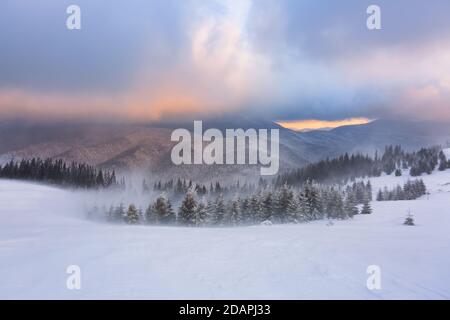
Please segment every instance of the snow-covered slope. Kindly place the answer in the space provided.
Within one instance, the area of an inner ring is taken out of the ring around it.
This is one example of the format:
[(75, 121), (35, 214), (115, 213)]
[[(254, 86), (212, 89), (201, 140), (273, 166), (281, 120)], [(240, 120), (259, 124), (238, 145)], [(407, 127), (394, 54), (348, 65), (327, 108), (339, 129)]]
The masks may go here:
[[(25, 183), (0, 180), (0, 299), (24, 298), (91, 299), (97, 298), (202, 299), (300, 299), (304, 298), (333, 299), (341, 298), (370, 299), (392, 299), (396, 298), (441, 299), (450, 298), (450, 171), (423, 177), (432, 194), (419, 200), (373, 203), (374, 213), (369, 216), (358, 216), (352, 221), (337, 221), (331, 227), (324, 221), (309, 224), (213, 229), (105, 225), (84, 220), (80, 214), (82, 207), (81, 195), (48, 187)], [(77, 264), (81, 269), (81, 290), (66, 289), (66, 267)], [(366, 286), (368, 265), (378, 265), (381, 269), (381, 290), (370, 291)], [(414, 215), (417, 226), (408, 228), (402, 224), (409, 208)], [(401, 178), (381, 177), (372, 180), (374, 187), (391, 181), (394, 186)]]

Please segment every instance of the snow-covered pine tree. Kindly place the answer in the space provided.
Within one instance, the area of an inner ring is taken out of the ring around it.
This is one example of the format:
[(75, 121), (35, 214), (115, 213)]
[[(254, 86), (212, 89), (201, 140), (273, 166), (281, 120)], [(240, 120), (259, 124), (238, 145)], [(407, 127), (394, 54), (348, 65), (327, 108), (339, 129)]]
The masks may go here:
[(204, 196), (202, 197), (198, 204), (195, 214), (195, 226), (202, 226), (208, 223), (208, 203)]
[(366, 195), (364, 182), (361, 181), (357, 183), (354, 183), (355, 198), (358, 204), (362, 204), (364, 201)]
[(230, 209), (229, 207), (230, 215), (230, 223), (233, 225), (238, 225), (240, 224), (242, 219), (241, 212), (240, 203), (240, 199), (238, 198), (233, 200), (230, 203)]
[(345, 210), (344, 209), (344, 202), (341, 194), (340, 191), (334, 188), (330, 188), (328, 192), (327, 211), (326, 209), (328, 219), (344, 219), (348, 217)]
[(443, 151), (441, 150), (439, 153), (439, 166), (438, 170), (441, 171), (443, 171), (447, 169), (448, 168), (448, 164), (447, 159)]
[(363, 204), (363, 208), (361, 210), (361, 214), (371, 214), (372, 212), (372, 208), (371, 208), (369, 199), (365, 199)]
[(148, 223), (155, 224), (170, 224), (174, 223), (175, 219), (175, 215), (172, 208), (171, 204), (167, 197), (163, 194), (158, 197), (154, 203), (150, 206), (146, 213)]
[(251, 223), (259, 223), (263, 221), (261, 219), (262, 215), (262, 205), (260, 197), (256, 194), (254, 194), (250, 197), (249, 201), (248, 210), (247, 222), (248, 221)]
[(242, 224), (248, 223), (249, 221), (250, 202), (250, 200), (246, 197), (242, 199), (240, 204), (241, 220), (240, 218)]
[[(223, 194), (219, 194), (219, 195), (216, 199), (214, 205), (215, 205), (214, 220), (215, 221), (213, 221), (215, 225), (221, 225), (225, 223), (226, 206), (224, 201)], [(220, 190), (220, 185), (218, 182), (216, 185), (216, 190)]]
[(335, 205), (336, 210), (335, 214), (337, 219), (339, 219), (343, 220), (349, 218), (349, 216), (346, 211), (345, 209), (345, 205), (342, 193), (338, 190), (335, 191), (336, 207)]
[(293, 197), (289, 204), (287, 209), (286, 218), (287, 222), (291, 223), (295, 223), (302, 222), (306, 221), (305, 217), (301, 214), (300, 210), (299, 197), (294, 194), (293, 193)]
[(404, 222), (404, 225), (411, 226), (415, 226), (413, 215), (410, 213), (409, 212)]
[(195, 218), (198, 205), (196, 197), (196, 193), (194, 189), (190, 188), (187, 192), (183, 200), (179, 209), (178, 219), (178, 223), (184, 225), (195, 225)]
[(300, 198), (300, 206), (302, 211), (305, 215), (309, 221), (316, 220), (323, 218), (323, 213), (322, 202), (323, 202), (320, 198), (319, 190), (314, 186), (312, 182), (307, 181), (303, 187)]
[(126, 216), (126, 222), (129, 224), (139, 224), (140, 218), (139, 213), (134, 204), (130, 204), (127, 211)]
[(263, 197), (262, 204), (262, 213), (261, 220), (264, 221), (269, 220), (270, 222), (273, 218), (275, 208), (275, 204), (274, 197), (272, 191), (267, 191)]
[(215, 202), (210, 200), (208, 200), (206, 204), (206, 214), (204, 220), (204, 224), (207, 225), (214, 225), (217, 218), (216, 217), (216, 209)]
[(356, 201), (354, 197), (353, 193), (348, 193), (347, 196), (345, 203), (345, 209), (344, 209), (346, 213), (350, 218), (360, 213), (356, 205)]
[(372, 201), (373, 197), (372, 190), (372, 186), (370, 180), (368, 180), (365, 187), (365, 197), (369, 199), (369, 201)]
[(293, 199), (293, 193), (287, 185), (288, 184), (284, 184), (281, 188), (277, 196), (276, 209), (276, 219), (275, 217), (276, 222), (280, 222), (283, 223), (287, 221), (287, 213)]
[(419, 179), (418, 184), (418, 193), (419, 191), (418, 197), (422, 196), (423, 195), (427, 194), (427, 191), (426, 186), (423, 180), (421, 179)]

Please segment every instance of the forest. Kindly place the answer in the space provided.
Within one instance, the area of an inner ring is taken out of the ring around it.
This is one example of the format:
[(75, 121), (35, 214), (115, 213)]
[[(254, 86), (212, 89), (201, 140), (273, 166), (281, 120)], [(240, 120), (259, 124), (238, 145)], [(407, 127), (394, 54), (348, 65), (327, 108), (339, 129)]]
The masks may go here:
[(47, 183), (66, 187), (90, 189), (107, 188), (119, 187), (124, 188), (125, 184), (123, 179), (118, 183), (115, 171), (107, 171), (82, 163), (71, 162), (70, 165), (60, 159), (49, 159), (32, 158), (27, 160), (15, 161), (11, 160), (3, 166), (0, 165), (0, 178), (23, 180)]

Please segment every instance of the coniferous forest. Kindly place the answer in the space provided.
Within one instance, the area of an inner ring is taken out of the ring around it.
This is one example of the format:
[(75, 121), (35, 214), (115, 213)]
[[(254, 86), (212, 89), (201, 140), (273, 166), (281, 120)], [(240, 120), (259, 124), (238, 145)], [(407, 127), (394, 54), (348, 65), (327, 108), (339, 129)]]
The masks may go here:
[[(153, 190), (144, 179), (141, 187), (144, 193), (155, 192), (161, 194), (144, 208), (137, 208), (134, 204), (95, 208), (88, 213), (92, 217), (100, 217), (108, 221), (117, 223), (163, 225), (206, 226), (223, 226), (305, 222), (324, 219), (347, 219), (359, 214), (371, 214), (372, 188), (370, 181), (365, 182), (361, 179), (377, 176), (383, 174), (399, 176), (408, 172), (412, 176), (431, 173), (435, 169), (444, 170), (450, 167), (449, 163), (440, 148), (436, 147), (422, 149), (416, 152), (404, 152), (400, 146), (387, 146), (381, 157), (377, 154), (373, 157), (359, 154), (342, 156), (334, 159), (327, 159), (300, 169), (287, 172), (270, 181), (262, 179), (256, 184), (236, 182), (235, 184), (224, 186), (217, 182), (206, 185), (180, 179), (165, 181), (158, 181), (153, 184)], [(380, 190), (377, 194), (376, 200), (380, 201), (391, 200), (413, 200), (427, 193), (422, 179), (408, 181), (403, 187), (399, 186), (393, 190)]]
[[(300, 188), (295, 189), (286, 185), (280, 188), (268, 187), (258, 189), (255, 193), (250, 193), (241, 197), (219, 194), (213, 197), (200, 195), (195, 191), (195, 186), (191, 186), (179, 203), (176, 210), (172, 205), (171, 201), (166, 195), (162, 195), (149, 204), (147, 208), (137, 208), (133, 203), (127, 206), (121, 204), (107, 208), (93, 208), (89, 213), (90, 217), (95, 218), (102, 217), (110, 222), (134, 224), (168, 225), (203, 226), (225, 226), (282, 223), (294, 223), (305, 222), (323, 219), (347, 219), (359, 214), (371, 214), (370, 202), (372, 198), (370, 182), (355, 184), (355, 188), (350, 187), (346, 191), (339, 187), (320, 185), (309, 181)], [(358, 207), (359, 203), (363, 206), (361, 211)]]
[[(373, 157), (359, 154), (351, 155), (346, 154), (334, 159), (328, 159), (294, 170), (283, 173), (271, 180), (260, 179), (256, 184), (239, 181), (232, 185), (222, 185), (217, 182), (206, 185), (180, 179), (154, 182), (152, 187), (143, 179), (141, 189), (144, 195), (148, 194), (151, 201), (142, 209), (134, 204), (113, 204), (107, 207), (89, 209), (89, 217), (116, 223), (161, 225), (210, 226), (223, 226), (305, 222), (324, 219), (347, 219), (359, 214), (370, 214), (372, 210), (370, 204), (373, 198), (371, 182), (365, 178), (387, 174), (419, 176), (423, 174), (430, 174), (434, 169), (446, 170), (450, 164), (439, 147), (424, 148), (416, 152), (404, 152), (400, 146), (387, 146), (381, 157), (377, 154)], [(0, 167), (0, 178), (17, 179), (41, 182), (76, 188), (95, 189), (114, 187), (118, 190), (126, 190), (125, 182), (123, 178), (118, 182), (114, 171), (107, 171), (85, 164), (72, 162), (68, 164), (61, 160), (33, 158), (16, 162), (11, 161)], [(377, 201), (413, 200), (427, 193), (422, 179), (408, 181), (404, 186), (398, 186), (392, 190), (384, 189), (377, 192), (376, 197)], [(151, 200), (150, 194), (160, 194)]]
[(34, 158), (27, 160), (23, 160), (16, 162), (12, 160), (3, 166), (0, 165), (0, 178), (23, 180), (47, 183), (75, 188), (83, 188), (90, 189), (116, 187), (123, 186), (123, 181), (118, 183), (115, 172), (105, 171), (100, 169), (98, 170), (92, 166), (86, 164), (73, 162), (69, 164), (60, 159), (47, 159)]

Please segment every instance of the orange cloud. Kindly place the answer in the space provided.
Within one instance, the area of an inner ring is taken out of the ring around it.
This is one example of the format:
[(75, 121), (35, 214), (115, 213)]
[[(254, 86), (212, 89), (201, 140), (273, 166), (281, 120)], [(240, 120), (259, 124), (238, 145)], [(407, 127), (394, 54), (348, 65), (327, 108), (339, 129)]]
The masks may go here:
[(282, 126), (289, 129), (297, 131), (303, 131), (320, 129), (341, 127), (339, 126), (353, 125), (366, 124), (371, 122), (373, 120), (366, 118), (349, 118), (351, 119), (336, 120), (332, 121), (328, 120), (318, 120), (314, 119), (304, 120), (282, 121), (278, 121), (277, 123)]

